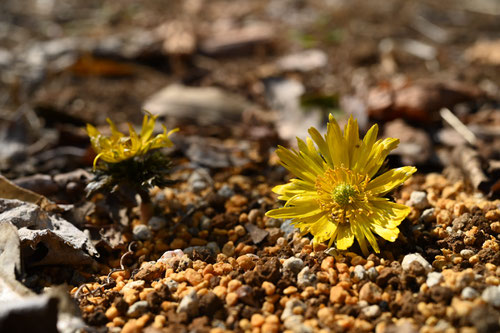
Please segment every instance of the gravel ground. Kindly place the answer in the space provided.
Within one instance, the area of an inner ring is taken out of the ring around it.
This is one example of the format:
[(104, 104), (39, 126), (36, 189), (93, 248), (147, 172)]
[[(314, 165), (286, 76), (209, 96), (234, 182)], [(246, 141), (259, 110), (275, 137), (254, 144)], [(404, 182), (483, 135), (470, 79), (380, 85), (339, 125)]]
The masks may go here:
[[(121, 258), (124, 270), (120, 270), (120, 255), (110, 256), (109, 265), (117, 269), (108, 276), (109, 268), (102, 266), (102, 275), (95, 282), (75, 287), (70, 293), (78, 300), (85, 322), (111, 332), (164, 331), (225, 332), (344, 332), (494, 332), (500, 330), (500, 258), (498, 234), (500, 230), (500, 200), (492, 201), (470, 192), (463, 181), (450, 181), (440, 174), (416, 175), (394, 194), (395, 201), (412, 206), (412, 213), (401, 225), (401, 235), (395, 243), (381, 242), (381, 254), (363, 257), (359, 248), (353, 247), (351, 252), (328, 250), (322, 245), (313, 248), (309, 238), (300, 236), (287, 221), (270, 219), (263, 214), (277, 205), (269, 181), (284, 176), (279, 167), (269, 166), (270, 176), (243, 175), (252, 171), (239, 168), (212, 174), (204, 173), (208, 181), (204, 186), (190, 182), (186, 170), (177, 171), (172, 177), (186, 180), (169, 189), (153, 191), (152, 195), (161, 212), (145, 226), (136, 218), (122, 235), (130, 250)], [(176, 215), (178, 211), (188, 212), (182, 216)]]

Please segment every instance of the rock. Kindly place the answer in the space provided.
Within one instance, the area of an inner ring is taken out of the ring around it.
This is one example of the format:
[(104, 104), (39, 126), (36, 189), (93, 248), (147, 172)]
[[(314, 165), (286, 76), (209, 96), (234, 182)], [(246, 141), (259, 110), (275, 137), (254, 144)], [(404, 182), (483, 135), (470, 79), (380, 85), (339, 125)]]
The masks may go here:
[(467, 260), (473, 256), (474, 255), (474, 251), (473, 251), (469, 249), (464, 249), (460, 251), (460, 255), (465, 259)]
[(438, 272), (430, 272), (427, 276), (426, 285), (427, 283), (428, 287), (432, 287), (439, 284), (439, 283), (443, 281), (443, 277), (442, 273)]
[(318, 279), (316, 275), (306, 266), (298, 273), (297, 278), (297, 286), (302, 289), (303, 289), (309, 286), (313, 286), (313, 288), (316, 284)]
[(330, 302), (331, 302), (335, 304), (343, 304), (346, 298), (349, 294), (348, 293), (345, 289), (340, 286), (333, 286), (330, 290)]
[(188, 314), (188, 316), (193, 317), (198, 315), (199, 311), (199, 301), (195, 290), (192, 290), (191, 292), (182, 298), (181, 302), (180, 302), (176, 312), (179, 313), (184, 312)]
[(268, 231), (262, 229), (253, 224), (249, 223), (247, 223), (246, 225), (245, 223), (245, 228), (248, 232), (254, 244), (258, 244), (262, 242), (268, 235)]
[(311, 333), (313, 332), (312, 328), (309, 327), (303, 324), (303, 316), (299, 315), (295, 315), (288, 317), (284, 322), (284, 326), (289, 330), (290, 330), (295, 333)]
[(368, 275), (366, 269), (361, 265), (356, 265), (354, 270), (353, 273), (353, 277), (352, 277), (355, 282), (358, 282), (364, 280), (367, 276)]
[(210, 242), (208, 243), (207, 243), (206, 247), (212, 251), (215, 255), (219, 254), (221, 252), (219, 246), (216, 242)]
[(383, 290), (373, 282), (366, 282), (361, 288), (359, 292), (359, 300), (363, 300), (369, 303), (369, 304), (378, 303), (381, 299)]
[(425, 259), (418, 253), (412, 253), (414, 254), (409, 254), (404, 257), (402, 262), (401, 265), (404, 271), (408, 271), (410, 270), (410, 266), (412, 262), (416, 261), (421, 264), (424, 269), (428, 272), (432, 271), (432, 267), (429, 262)]
[(204, 215), (204, 216), (201, 217), (200, 222), (200, 226), (201, 230), (206, 230), (210, 229), (212, 222), (210, 218)]
[(152, 231), (158, 231), (165, 228), (167, 224), (167, 221), (163, 218), (155, 216), (154, 216), (148, 221), (148, 225)]
[(281, 223), (280, 228), (283, 232), (285, 236), (287, 236), (293, 234), (296, 230), (296, 229), (291, 223), (292, 220), (288, 219), (286, 220), (285, 220)]
[(177, 289), (179, 284), (174, 280), (168, 279), (165, 283), (171, 293), (173, 293), (178, 290)]
[(297, 274), (301, 271), (304, 266), (304, 263), (302, 259), (294, 257), (290, 257), (283, 262), (283, 268), (291, 271), (295, 274)]
[(202, 296), (200, 300), (199, 305), (200, 314), (206, 315), (210, 317), (212, 317), (217, 311), (225, 309), (224, 308), (224, 304), (222, 300), (215, 294), (212, 292), (208, 292), (208, 293)]
[(231, 257), (234, 255), (235, 251), (234, 243), (231, 241), (230, 241), (225, 244), (224, 245), (222, 249), (222, 253), (227, 256), (230, 257)]
[(146, 225), (141, 224), (134, 227), (132, 232), (135, 238), (143, 241), (151, 239), (152, 235), (150, 230), (149, 229)]
[(193, 171), (188, 180), (188, 187), (189, 185), (191, 191), (197, 193), (213, 185), (213, 181), (208, 170), (204, 168), (198, 168)]
[(228, 121), (239, 121), (244, 110), (248, 108), (249, 104), (245, 99), (240, 96), (229, 93), (214, 87), (190, 87), (174, 84), (166, 87), (149, 97), (143, 105), (143, 109), (147, 110), (155, 115), (184, 119), (193, 120), (202, 125), (215, 124), (222, 124)]
[(495, 307), (500, 307), (500, 286), (490, 286), (485, 289), (481, 295), (481, 298), (486, 302)]
[(230, 198), (231, 197), (235, 194), (233, 190), (229, 185), (225, 184), (217, 191), (217, 195), (218, 195), (226, 199)]
[(303, 302), (301, 300), (295, 299), (291, 299), (285, 304), (285, 308), (281, 316), (281, 320), (284, 321), (288, 318), (294, 315), (293, 310), (293, 309), (297, 307), (301, 307), (304, 311), (307, 309), (307, 305)]
[(467, 300), (471, 300), (476, 298), (480, 295), (479, 294), (474, 288), (467, 286), (462, 290), (461, 295), (462, 298)]
[(281, 220), (279, 219), (270, 218), (265, 222), (265, 226), (268, 228), (279, 228), (281, 225)]
[(334, 325), (335, 321), (335, 317), (334, 319), (335, 314), (333, 309), (328, 307), (324, 307), (319, 309), (317, 313), (319, 321), (325, 326), (329, 327)]
[(424, 209), (430, 206), (427, 197), (427, 193), (422, 191), (413, 191), (410, 196), (410, 198), (408, 202), (407, 201), (407, 205), (411, 206), (417, 209)]
[(379, 274), (375, 267), (372, 267), (367, 270), (367, 274), (369, 278), (371, 281), (375, 281)]
[(220, 29), (201, 42), (199, 47), (201, 52), (207, 55), (215, 57), (220, 56), (228, 56), (243, 55), (247, 56), (259, 50), (270, 48), (271, 45), (275, 37), (275, 28), (264, 22), (252, 22), (240, 28), (224, 29)]
[(157, 264), (156, 262), (152, 261), (153, 262), (148, 262), (142, 265), (138, 272), (134, 275), (134, 279), (139, 280), (152, 281), (158, 279), (163, 276), (163, 275), (165, 271), (165, 266), (161, 264)]
[(435, 218), (435, 208), (428, 208), (423, 211), (420, 217), (420, 220), (425, 223), (429, 223), (433, 221)]
[(361, 310), (361, 312), (362, 314), (371, 319), (378, 317), (381, 313), (381, 310), (379, 306), (377, 305), (373, 305), (365, 307)]
[(306, 72), (321, 68), (327, 65), (328, 59), (324, 51), (317, 49), (310, 49), (285, 56), (277, 60), (277, 65), (281, 70), (286, 71), (297, 71)]
[(127, 316), (134, 318), (136, 318), (140, 316), (146, 312), (148, 308), (148, 302), (144, 300), (145, 301), (139, 301), (132, 304), (127, 311)]

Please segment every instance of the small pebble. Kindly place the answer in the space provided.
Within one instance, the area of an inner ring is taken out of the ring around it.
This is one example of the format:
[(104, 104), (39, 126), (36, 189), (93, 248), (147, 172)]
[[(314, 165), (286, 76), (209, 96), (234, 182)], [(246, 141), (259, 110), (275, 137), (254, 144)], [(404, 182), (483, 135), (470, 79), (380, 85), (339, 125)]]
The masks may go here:
[(368, 306), (363, 308), (361, 311), (362, 314), (371, 319), (374, 318), (378, 317), (381, 313), (381, 310), (379, 306), (375, 304), (375, 305)]
[(234, 194), (234, 192), (229, 185), (225, 184), (218, 190), (217, 194), (222, 197), (227, 199), (228, 198), (232, 197)]
[(212, 253), (216, 255), (220, 253), (221, 251), (218, 244), (215, 242), (211, 242), (207, 243), (206, 247), (212, 251)]
[(136, 318), (140, 316), (146, 312), (148, 308), (148, 302), (146, 301), (139, 301), (132, 304), (127, 311), (127, 316), (134, 318)]
[(148, 221), (148, 226), (149, 226), (151, 230), (156, 231), (163, 229), (166, 227), (167, 223), (165, 219), (160, 217), (154, 216)]
[(372, 282), (366, 282), (361, 288), (359, 292), (359, 300), (363, 300), (369, 303), (370, 304), (377, 303), (381, 300), (382, 294), (382, 290), (379, 286)]
[(280, 226), (280, 228), (286, 236), (293, 234), (296, 230), (294, 226), (291, 224), (292, 220), (288, 219), (284, 221), (283, 222)]
[(279, 228), (281, 225), (281, 220), (272, 218), (270, 218), (265, 222), (265, 226), (268, 228)]
[(310, 271), (310, 270), (308, 266), (306, 266), (298, 273), (297, 278), (297, 286), (302, 289), (304, 289), (309, 286), (315, 286), (318, 280), (317, 275)]
[(413, 191), (410, 196), (410, 198), (408, 202), (407, 201), (407, 205), (414, 207), (417, 209), (424, 209), (428, 207), (429, 203), (427, 199), (427, 193), (422, 191)]
[(490, 286), (485, 289), (481, 295), (481, 298), (486, 302), (495, 307), (500, 307), (500, 286)]
[(212, 223), (210, 218), (206, 216), (202, 216), (200, 220), (200, 229), (202, 230), (206, 230), (210, 229)]
[(132, 232), (135, 238), (143, 241), (151, 239), (152, 235), (150, 230), (146, 225), (140, 224), (134, 227)]
[(416, 261), (421, 264), (424, 269), (428, 272), (432, 270), (432, 268), (431, 264), (418, 253), (412, 253), (414, 254), (409, 254), (404, 257), (402, 262), (401, 265), (403, 269), (403, 270), (408, 271), (410, 270), (410, 266), (412, 262)]
[(362, 281), (362, 280), (366, 279), (367, 275), (368, 275), (366, 270), (362, 265), (359, 265), (355, 266), (353, 274), (353, 280), (356, 282)]
[(199, 168), (195, 170), (194, 170), (188, 180), (188, 187), (189, 185), (191, 191), (196, 193), (201, 191), (205, 189), (213, 184), (213, 181), (208, 170), (203, 168)]
[(467, 300), (471, 300), (476, 298), (480, 295), (479, 294), (474, 288), (467, 286), (462, 290), (461, 295), (462, 298)]
[(299, 258), (294, 257), (290, 257), (283, 262), (283, 268), (291, 271), (295, 274), (297, 274), (301, 271), (304, 266), (303, 260)]
[(234, 255), (235, 251), (235, 247), (233, 242), (231, 241), (230, 241), (225, 244), (224, 245), (222, 249), (222, 253), (229, 257), (231, 257)]
[(438, 272), (430, 272), (427, 276), (426, 285), (427, 283), (428, 287), (432, 287), (439, 284), (439, 283), (443, 281), (443, 277), (442, 273)]
[(367, 270), (367, 274), (369, 278), (371, 281), (375, 281), (379, 274), (375, 267), (372, 267)]
[(179, 284), (175, 281), (176, 280), (168, 279), (165, 283), (171, 293), (172, 293), (176, 292)]
[(288, 318), (294, 315), (293, 313), (293, 309), (297, 307), (301, 307), (304, 311), (308, 308), (307, 307), (305, 303), (298, 299), (291, 299), (285, 304), (285, 308), (281, 316), (281, 320), (284, 321)]
[(464, 249), (460, 251), (460, 255), (465, 259), (467, 260), (474, 255), (474, 252), (472, 250), (468, 249)]
[(428, 223), (432, 222), (435, 218), (434, 212), (435, 214), (435, 208), (428, 208), (423, 211), (420, 217), (420, 220), (423, 222)]
[(199, 307), (199, 301), (195, 290), (192, 290), (190, 293), (183, 297), (177, 309), (177, 313), (186, 312), (189, 316), (193, 317), (197, 315), (198, 315)]

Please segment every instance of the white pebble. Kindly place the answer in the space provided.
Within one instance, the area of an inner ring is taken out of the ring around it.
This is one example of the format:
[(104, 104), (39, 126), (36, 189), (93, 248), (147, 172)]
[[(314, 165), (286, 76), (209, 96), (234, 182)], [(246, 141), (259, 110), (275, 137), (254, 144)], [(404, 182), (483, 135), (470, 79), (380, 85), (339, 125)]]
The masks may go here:
[(443, 277), (442, 273), (438, 272), (430, 272), (427, 276), (426, 285), (427, 283), (428, 287), (432, 287), (439, 284), (439, 283), (443, 281)]
[(491, 305), (495, 307), (500, 307), (500, 286), (488, 286), (483, 292), (481, 296), (482, 299)]
[(408, 271), (410, 268), (411, 263), (415, 261), (421, 264), (426, 271), (429, 272), (433, 269), (430, 263), (418, 253), (411, 253), (413, 254), (409, 254), (404, 257), (401, 265), (403, 269), (403, 270)]
[(416, 208), (417, 209), (424, 209), (428, 207), (429, 207), (429, 203), (427, 199), (427, 193), (422, 191), (413, 191), (410, 196), (410, 198), (408, 202), (407, 203), (408, 205)]

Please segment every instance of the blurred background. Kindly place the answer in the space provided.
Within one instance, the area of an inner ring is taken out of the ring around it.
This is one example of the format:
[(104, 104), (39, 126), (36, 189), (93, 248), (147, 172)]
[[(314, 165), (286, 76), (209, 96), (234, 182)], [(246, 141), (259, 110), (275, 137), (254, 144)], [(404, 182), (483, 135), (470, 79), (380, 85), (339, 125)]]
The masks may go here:
[[(107, 116), (120, 125), (131, 122), (139, 126), (145, 110), (159, 116), (169, 127), (180, 126), (176, 144), (191, 162), (219, 167), (238, 165), (246, 158), (259, 162), (268, 161), (277, 143), (293, 144), (295, 136), (305, 137), (310, 126), (322, 128), (330, 112), (343, 122), (350, 114), (357, 118), (363, 132), (376, 121), (381, 125), (381, 135), (401, 138), (401, 144), (394, 156), (403, 163), (418, 165), (421, 170), (439, 170), (453, 159), (449, 153), (457, 146), (472, 143), (488, 169), (500, 159), (500, 114), (499, 110), (500, 60), (500, 2), (495, 0), (387, 1), (331, 0), (224, 0), (146, 1), (3, 0), (0, 4), (0, 170), (9, 179), (39, 173), (53, 174), (91, 165), (92, 157), (84, 127), (87, 122), (102, 127)], [(217, 161), (218, 154), (206, 156), (206, 145), (228, 147), (234, 153), (228, 162)], [(457, 120), (466, 128), (466, 133), (449, 124)], [(256, 152), (248, 153), (248, 142), (259, 144)], [(448, 108), (452, 114), (440, 115), (441, 108)]]

